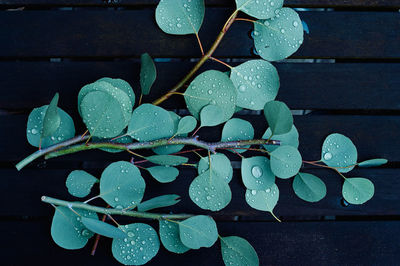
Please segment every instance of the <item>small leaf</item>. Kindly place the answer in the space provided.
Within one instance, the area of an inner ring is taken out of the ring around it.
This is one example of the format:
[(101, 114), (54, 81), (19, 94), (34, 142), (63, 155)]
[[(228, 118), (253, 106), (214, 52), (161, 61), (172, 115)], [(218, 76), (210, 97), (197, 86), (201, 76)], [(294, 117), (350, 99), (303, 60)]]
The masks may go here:
[(141, 90), (143, 95), (148, 95), (150, 92), (151, 87), (156, 79), (156, 68), (154, 63), (152, 59), (148, 53), (145, 53), (141, 55), (141, 63), (140, 80)]
[(181, 240), (179, 234), (179, 224), (174, 222), (172, 222), (165, 220), (159, 220), (159, 233), (161, 241), (164, 246), (168, 251), (180, 254), (184, 253), (190, 249), (184, 245)]
[(43, 127), (42, 131), (41, 138), (45, 138), (51, 136), (57, 129), (60, 126), (61, 118), (58, 112), (57, 104), (58, 104), (59, 95), (57, 92), (51, 101), (46, 111), (45, 115), (43, 119)]
[(302, 163), (302, 159), (301, 155), (297, 149), (291, 146), (281, 146), (270, 153), (271, 171), (278, 177), (284, 179), (290, 178), (298, 173), (301, 167)]
[(220, 124), (224, 122), (223, 111), (219, 106), (210, 104), (202, 108), (200, 114), (201, 127), (210, 126), (215, 126)]
[(175, 166), (187, 163), (188, 162), (188, 158), (182, 156), (170, 155), (154, 155), (152, 156), (146, 157), (146, 161), (147, 160), (155, 164), (163, 165), (168, 166)]
[(95, 183), (99, 181), (99, 180), (90, 174), (82, 170), (75, 170), (70, 173), (67, 178), (66, 183), (66, 187), (68, 188), (68, 192), (73, 196), (82, 198), (87, 196), (90, 192), (92, 187)]
[(270, 101), (265, 105), (264, 110), (264, 114), (267, 120), (268, 124), (272, 131), (273, 135), (278, 135), (288, 133), (292, 129), (293, 123), (293, 118), (292, 114), (290, 110), (285, 103), (278, 101)]
[(112, 242), (112, 253), (115, 259), (121, 263), (125, 265), (142, 265), (146, 263), (152, 259), (158, 252), (160, 247), (160, 242), (156, 231), (150, 226), (146, 224), (142, 223), (135, 223), (131, 224), (122, 226), (122, 228), (128, 235), (124, 238), (114, 238)]
[(241, 170), (242, 180), (246, 188), (256, 190), (264, 190), (270, 188), (275, 182), (275, 177), (271, 170), (270, 165), (270, 161), (266, 157), (262, 156), (254, 156), (256, 157), (244, 158), (242, 159)]
[(234, 236), (230, 236), (228, 237), (221, 237), (221, 251), (223, 259), (225, 265), (240, 266), (246, 265), (249, 266), (259, 266), (259, 260), (258, 256), (256, 252), (249, 242), (245, 239), (240, 237)]
[(142, 200), (145, 188), (145, 182), (138, 168), (129, 162), (120, 161), (110, 164), (103, 172), (100, 179), (100, 195), (108, 204), (115, 208), (120, 209), (136, 206)]
[[(221, 139), (221, 141), (230, 141), (249, 140), (253, 139), (254, 135), (254, 129), (251, 123), (245, 120), (237, 118), (233, 118), (228, 121), (225, 124), (223, 128)], [(235, 149), (235, 151), (241, 153), (246, 151), (246, 149)], [(242, 146), (245, 148), (249, 148), (251, 146)]]
[[(299, 134), (295, 126), (293, 125), (291, 130), (287, 133), (273, 136), (273, 140), (277, 140), (280, 141), (280, 146), (287, 145), (292, 146), (296, 148), (298, 148), (299, 144)], [(272, 135), (271, 129), (269, 127), (261, 138), (265, 139), (269, 139)], [(275, 149), (279, 147), (279, 145), (263, 145), (265, 149), (271, 152), (275, 150)]]
[[(222, 177), (228, 184), (231, 180), (233, 175), (233, 169), (230, 161), (227, 156), (221, 153), (215, 153), (217, 154), (212, 154), (210, 157), (212, 167), (212, 171), (216, 173), (216, 175)], [(201, 158), (198, 164), (198, 173), (199, 175), (203, 173), (207, 170), (209, 169), (209, 157), (207, 156)]]
[(372, 159), (368, 160), (358, 163), (358, 166), (361, 167), (377, 167), (387, 163), (388, 161), (387, 159), (383, 159), (379, 158), (380, 159)]
[(272, 187), (265, 190), (257, 191), (259, 190), (251, 190), (247, 189), (245, 195), (246, 201), (252, 208), (263, 211), (267, 211), (273, 214), (273, 210), (277, 203), (279, 198), (279, 190), (275, 183), (271, 186)]
[(179, 174), (179, 170), (177, 168), (168, 166), (156, 166), (148, 168), (147, 169), (149, 172), (158, 182), (163, 183), (168, 183), (174, 181)]
[(283, 5), (283, 0), (266, 0), (262, 1), (256, 0), (236, 0), (237, 11), (238, 10), (239, 10), (253, 17), (260, 19), (266, 19), (274, 17), (276, 14), (276, 10), (281, 8)]
[(352, 170), (355, 166), (357, 162), (357, 150), (355, 146), (351, 140), (347, 137), (337, 133), (335, 133), (328, 136), (324, 141), (322, 148), (321, 156), (321, 160), (327, 165), (331, 167), (335, 167), (339, 172), (346, 173)]
[[(180, 151), (184, 146), (185, 145), (177, 144), (175, 145), (169, 145), (157, 147), (152, 149), (156, 154), (164, 155), (169, 154), (175, 153)], [(181, 118), (175, 112), (169, 111), (168, 113), (170, 114), (172, 121), (173, 119), (174, 127), (173, 134), (171, 134), (168, 138), (172, 137), (175, 135), (179, 137), (183, 137), (187, 136), (187, 134), (183, 134), (177, 133), (178, 129), (178, 125)]]
[(186, 134), (194, 130), (197, 124), (197, 120), (192, 116), (186, 116), (182, 118), (179, 121), (177, 132), (176, 134), (178, 135), (182, 134)]
[[(132, 88), (128, 82), (124, 80), (117, 78), (113, 78), (105, 77), (95, 81), (98, 82), (102, 81), (107, 82), (113, 86), (126, 93), (131, 101), (132, 108), (134, 106), (135, 102), (135, 93), (134, 93)], [(79, 103), (79, 99), (78, 97), (78, 101)]]
[(86, 228), (87, 228), (91, 231), (100, 235), (105, 236), (111, 238), (123, 238), (127, 236), (122, 230), (109, 224), (99, 220), (90, 218), (82, 217), (81, 219)]
[(306, 173), (299, 172), (294, 178), (292, 186), (295, 193), (298, 197), (306, 201), (311, 202), (317, 202), (324, 198), (326, 194), (326, 187), (324, 183), (321, 179), (314, 175)]
[(218, 234), (217, 227), (215, 221), (211, 217), (203, 215), (198, 215), (187, 219), (179, 223), (180, 238), (183, 244), (188, 247), (192, 249), (198, 249), (202, 247), (210, 247), (216, 242), (218, 238)]
[(175, 194), (171, 194), (167, 195), (164, 195), (152, 198), (152, 199), (145, 201), (141, 203), (137, 206), (138, 211), (143, 212), (145, 212), (154, 209), (171, 206), (177, 204), (180, 200), (180, 196)]
[(369, 180), (365, 178), (357, 177), (353, 177), (355, 178), (346, 178), (344, 182), (342, 190), (342, 194), (345, 200), (350, 203), (353, 204), (362, 204), (366, 202), (371, 199), (374, 194), (374, 187), (373, 183)]

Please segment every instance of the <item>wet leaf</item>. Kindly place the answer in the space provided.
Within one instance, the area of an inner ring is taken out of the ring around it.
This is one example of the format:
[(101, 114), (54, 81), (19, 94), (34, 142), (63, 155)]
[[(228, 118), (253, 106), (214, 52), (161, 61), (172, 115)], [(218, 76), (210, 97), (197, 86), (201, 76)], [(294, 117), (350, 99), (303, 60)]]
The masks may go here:
[(158, 182), (163, 183), (168, 183), (174, 181), (179, 174), (179, 170), (177, 168), (169, 166), (155, 166), (153, 167), (147, 168), (147, 169), (154, 179), (155, 178)]
[(265, 190), (257, 191), (259, 190), (251, 190), (247, 189), (245, 195), (246, 201), (252, 208), (263, 211), (267, 211), (273, 214), (273, 210), (277, 203), (279, 198), (279, 190), (275, 183), (271, 186), (272, 187)]
[[(180, 144), (176, 145), (169, 145), (157, 147), (152, 150), (157, 154), (164, 155), (178, 152), (185, 146), (183, 145)], [(184, 137), (188, 135), (186, 134), (176, 132), (178, 131), (178, 125), (180, 121), (181, 117), (174, 112), (170, 111), (169, 112), (169, 113), (174, 124), (174, 129), (173, 133), (175, 134), (170, 134), (172, 135), (167, 137), (173, 137), (171, 136), (176, 135), (178, 137)]]
[[(250, 122), (247, 121), (242, 119), (237, 118), (233, 118), (228, 121), (225, 124), (223, 128), (221, 139), (221, 141), (230, 141), (249, 140), (253, 139), (254, 135), (254, 129)], [(246, 151), (246, 149), (235, 149), (235, 151), (241, 153)], [(251, 146), (242, 146), (245, 148), (249, 148)]]
[(81, 220), (85, 227), (91, 231), (100, 235), (105, 236), (111, 238), (123, 238), (127, 236), (125, 232), (124, 232), (119, 228), (113, 226), (107, 223), (100, 221), (97, 219), (82, 217)]
[(372, 159), (368, 160), (358, 163), (358, 166), (361, 167), (377, 167), (385, 164), (389, 161), (387, 159), (383, 159), (379, 158), (380, 159)]
[(105, 77), (95, 81), (97, 82), (104, 81), (102, 82), (107, 82), (116, 88), (126, 93), (131, 101), (132, 108), (134, 106), (135, 102), (135, 93), (134, 93), (132, 88), (128, 82), (124, 80), (117, 78), (113, 78)]
[(244, 158), (242, 159), (241, 170), (242, 180), (246, 188), (254, 190), (264, 190), (270, 188), (275, 182), (275, 177), (271, 170), (270, 165), (270, 161), (264, 156), (254, 156), (256, 157)]
[(276, 14), (276, 10), (281, 8), (283, 5), (283, 0), (266, 0), (262, 1), (256, 0), (235, 0), (236, 2), (237, 10), (239, 10), (253, 17), (260, 19), (266, 19), (274, 17)]
[(97, 182), (99, 182), (98, 179), (93, 176), (85, 171), (81, 170), (75, 170), (70, 173), (67, 178), (66, 183), (66, 187), (68, 188), (68, 192), (73, 196), (82, 198), (87, 196), (90, 192), (93, 185)]
[(270, 154), (271, 169), (274, 174), (278, 177), (284, 179), (290, 178), (298, 173), (301, 167), (302, 163), (302, 159), (301, 155), (297, 149), (291, 146), (281, 146), (272, 152)]
[(346, 173), (352, 170), (355, 166), (357, 162), (357, 150), (355, 146), (351, 140), (347, 137), (341, 134), (335, 133), (328, 136), (324, 141), (322, 148), (321, 157), (321, 161), (327, 165), (331, 167), (335, 167), (339, 172)]
[(182, 118), (179, 121), (177, 132), (177, 135), (181, 134), (185, 134), (189, 133), (195, 129), (197, 124), (197, 120), (192, 116), (186, 116)]
[(227, 237), (221, 237), (221, 251), (223, 259), (225, 265), (240, 266), (246, 265), (249, 266), (259, 266), (259, 260), (258, 256), (256, 252), (249, 242), (245, 239), (240, 237), (234, 236)]
[(373, 183), (369, 180), (365, 178), (358, 177), (354, 177), (352, 178), (346, 178), (344, 182), (342, 190), (342, 194), (345, 200), (350, 203), (353, 204), (362, 204), (366, 202), (371, 199), (374, 194), (374, 187)]
[(201, 127), (210, 126), (215, 126), (220, 124), (224, 122), (224, 113), (222, 109), (219, 106), (210, 104), (208, 105), (207, 105), (201, 109), (200, 114)]
[(187, 163), (188, 162), (188, 158), (182, 156), (170, 155), (154, 155), (152, 156), (146, 157), (146, 161), (147, 160), (155, 164), (163, 165), (168, 166), (175, 166)]
[(218, 238), (218, 234), (217, 227), (215, 221), (211, 217), (203, 215), (198, 215), (187, 219), (179, 223), (180, 238), (183, 244), (188, 247), (192, 249), (198, 249), (202, 247), (211, 247), (215, 243)]
[(184, 253), (190, 249), (184, 245), (181, 240), (179, 234), (179, 224), (175, 222), (171, 222), (166, 220), (159, 220), (159, 232), (161, 241), (164, 246), (168, 251), (180, 254)]
[(326, 194), (326, 185), (321, 179), (314, 175), (306, 173), (299, 172), (294, 178), (292, 186), (295, 193), (298, 197), (306, 201), (311, 202), (317, 202), (324, 198)]
[(58, 104), (59, 95), (57, 92), (51, 101), (45, 113), (43, 120), (43, 127), (41, 135), (41, 138), (45, 138), (51, 136), (57, 129), (60, 125), (61, 121), (61, 118), (58, 112), (57, 104)]
[(180, 196), (175, 194), (170, 194), (168, 195), (164, 195), (152, 198), (152, 199), (145, 201), (141, 203), (137, 206), (138, 211), (143, 212), (159, 208), (171, 206), (177, 204), (180, 200)]
[(156, 68), (154, 63), (152, 59), (148, 53), (145, 53), (141, 55), (141, 63), (140, 80), (141, 90), (143, 95), (148, 95), (150, 92), (151, 87), (156, 79)]
[(270, 101), (265, 105), (264, 110), (264, 114), (271, 130), (274, 135), (279, 135), (287, 133), (292, 129), (293, 125), (293, 117), (291, 111), (285, 103), (278, 101)]
[[(221, 153), (211, 154), (210, 159), (211, 159), (212, 171), (218, 174), (216, 175), (222, 177), (228, 184), (231, 180), (233, 175), (233, 169), (230, 161), (227, 156)], [(206, 157), (202, 157), (199, 161), (198, 166), (198, 173), (199, 175), (203, 173), (209, 169), (209, 158), (207, 155)]]
[[(272, 139), (280, 141), (280, 145), (263, 145), (265, 149), (271, 152), (273, 151), (281, 145), (281, 146), (286, 145), (292, 146), (296, 148), (298, 148), (299, 144), (299, 134), (295, 126), (293, 125), (291, 130), (287, 133), (278, 135), (274, 135)], [(272, 133), (270, 128), (268, 128), (262, 137), (264, 139), (268, 139), (271, 137)]]

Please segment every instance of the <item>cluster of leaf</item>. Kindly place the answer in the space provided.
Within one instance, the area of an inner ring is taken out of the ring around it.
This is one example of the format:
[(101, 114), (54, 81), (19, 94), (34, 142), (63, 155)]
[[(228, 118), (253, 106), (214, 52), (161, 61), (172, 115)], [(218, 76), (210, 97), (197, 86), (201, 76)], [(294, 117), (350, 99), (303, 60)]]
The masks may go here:
[[(303, 26), (298, 14), (291, 8), (282, 8), (283, 0), (236, 0), (237, 8), (235, 12), (241, 11), (258, 19), (254, 24), (254, 44), (257, 52), (263, 59), (251, 60), (231, 68), (229, 73), (212, 70), (205, 71), (192, 80), (183, 95), (190, 115), (183, 117), (152, 104), (144, 103), (134, 108), (136, 96), (131, 86), (121, 79), (103, 78), (83, 87), (78, 94), (78, 109), (93, 141), (116, 143), (148, 142), (186, 136), (198, 127), (208, 127), (223, 124), (220, 143), (235, 141), (250, 140), (254, 139), (254, 128), (250, 122), (232, 116), (240, 109), (263, 110), (268, 126), (262, 138), (266, 140), (272, 139), (280, 141), (280, 145), (264, 145), (258, 149), (263, 152), (262, 156), (243, 157), (241, 165), (241, 176), (246, 189), (245, 200), (252, 208), (272, 213), (279, 198), (279, 190), (275, 182), (276, 177), (284, 179), (294, 177), (293, 188), (296, 195), (305, 201), (314, 202), (321, 200), (326, 195), (326, 186), (320, 178), (308, 173), (299, 172), (303, 162), (298, 150), (299, 136), (290, 109), (282, 102), (275, 100), (280, 84), (277, 70), (269, 61), (281, 60), (293, 54), (303, 42)], [(98, 219), (97, 213), (77, 208), (58, 206), (54, 216), (51, 231), (54, 241), (65, 249), (81, 249), (95, 233), (113, 238), (112, 251), (115, 258), (124, 265), (143, 265), (156, 255), (160, 246), (159, 238), (155, 230), (147, 224), (136, 223), (115, 227)], [(179, 195), (164, 195), (142, 202), (145, 189), (145, 182), (138, 167), (131, 163), (122, 161), (110, 164), (102, 174), (100, 180), (83, 171), (72, 171), (66, 182), (69, 193), (77, 197), (87, 197), (95, 183), (99, 183), (100, 197), (114, 209), (129, 212), (135, 209), (140, 212), (147, 212), (157, 208), (170, 206), (179, 202)], [(218, 211), (227, 206), (231, 200), (232, 195), (229, 184), (234, 173), (229, 159), (224, 153), (214, 153), (199, 160), (196, 164), (198, 174), (189, 186), (189, 196), (196, 205), (205, 210)], [(183, 220), (159, 219), (159, 233), (161, 241), (167, 250), (177, 253), (183, 253), (189, 250), (212, 246), (219, 237), (215, 222), (211, 217), (200, 215)], [(27, 137), (30, 144), (37, 147), (47, 147), (72, 138), (75, 134), (74, 124), (70, 116), (57, 107), (58, 93), (48, 105), (34, 109), (29, 116), (27, 127)], [(156, 22), (164, 32), (172, 34), (197, 34), (203, 21), (205, 9), (203, 0), (161, 0), (156, 10)], [(376, 166), (385, 163), (384, 158), (357, 163), (357, 151), (351, 140), (341, 134), (332, 134), (326, 138), (322, 146), (321, 159), (314, 164), (323, 165), (345, 174), (357, 166)], [(187, 157), (174, 155), (185, 146), (180, 144), (152, 148), (155, 154), (144, 159), (156, 165), (142, 170), (149, 172), (159, 183), (173, 182), (179, 174), (177, 166), (188, 163)], [(220, 238), (223, 259), (226, 265), (259, 265), (257, 253), (245, 239), (234, 236)], [(374, 186), (368, 179), (358, 177), (347, 178), (342, 175), (345, 179), (342, 190), (345, 200), (353, 204), (362, 204), (374, 195)], [(141, 56), (142, 65), (140, 79), (142, 94), (147, 96), (156, 78), (156, 68), (148, 53)], [(230, 149), (238, 154), (245, 153), (250, 146), (241, 146)], [(117, 151), (112, 149), (104, 149), (110, 152)]]

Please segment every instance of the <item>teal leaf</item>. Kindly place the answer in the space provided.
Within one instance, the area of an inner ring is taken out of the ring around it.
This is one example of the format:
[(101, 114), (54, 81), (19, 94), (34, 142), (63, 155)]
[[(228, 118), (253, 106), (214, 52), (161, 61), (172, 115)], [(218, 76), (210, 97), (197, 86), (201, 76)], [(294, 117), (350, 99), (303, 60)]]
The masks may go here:
[[(114, 139), (105, 140), (103, 139), (100, 141), (108, 141), (114, 143), (128, 144), (133, 142), (133, 140), (130, 136), (126, 135), (124, 135), (126, 131), (124, 129), (124, 133), (120, 133), (118, 137)], [(100, 150), (105, 151), (110, 153), (114, 153), (123, 152), (124, 150), (108, 148), (100, 148)], [(99, 138), (95, 137), (93, 137), (93, 141), (97, 141), (100, 140)], [(123, 135), (125, 136), (120, 136)]]
[(142, 202), (137, 206), (138, 211), (143, 212), (159, 208), (171, 206), (177, 204), (180, 200), (180, 196), (175, 194), (167, 194), (169, 195), (164, 195), (152, 198), (152, 199)]
[(122, 226), (122, 228), (128, 235), (124, 238), (114, 238), (112, 242), (112, 253), (115, 259), (121, 263), (125, 265), (141, 265), (145, 264), (149, 261), (158, 253), (160, 246), (160, 242), (156, 231), (150, 226), (146, 224), (142, 223), (135, 223), (131, 224)]
[(217, 241), (218, 237), (218, 233), (216, 224), (214, 220), (209, 216), (202, 215), (198, 215), (187, 219), (179, 223), (180, 238), (183, 244), (189, 248), (194, 249), (198, 249), (202, 247), (210, 247)]
[[(251, 123), (245, 120), (237, 118), (233, 118), (228, 121), (225, 124), (223, 128), (222, 134), (221, 141), (230, 141), (249, 140), (253, 139), (254, 135), (254, 129)], [(235, 151), (241, 153), (246, 151), (246, 149), (235, 149)], [(251, 146), (242, 146), (245, 148), (249, 148)]]
[(246, 188), (254, 190), (264, 190), (270, 188), (275, 182), (275, 177), (271, 170), (270, 165), (270, 161), (266, 157), (262, 156), (257, 156), (253, 157), (247, 158), (242, 158), (241, 169), (242, 180)]
[(250, 60), (242, 64), (233, 68), (230, 77), (237, 90), (237, 106), (253, 110), (262, 110), (267, 102), (274, 100), (276, 98), (280, 84), (277, 70), (272, 64), (264, 60)]
[(271, 101), (265, 104), (264, 110), (264, 114), (271, 130), (273, 135), (279, 135), (287, 133), (292, 129), (293, 123), (293, 117), (291, 111), (285, 103), (278, 101)]
[(169, 112), (162, 108), (151, 104), (142, 104), (133, 111), (131, 120), (128, 127), (128, 135), (135, 139), (139, 141), (150, 141), (160, 139), (167, 138), (173, 135), (175, 127), (174, 123)]
[(256, 0), (235, 0), (236, 2), (237, 10), (239, 10), (253, 17), (260, 19), (266, 19), (274, 17), (276, 14), (276, 10), (281, 8), (283, 5), (283, 0), (266, 0), (262, 1)]
[(178, 135), (181, 134), (186, 134), (192, 131), (196, 128), (197, 122), (197, 120), (192, 116), (186, 116), (182, 118), (179, 121), (177, 132), (176, 134)]
[(210, 126), (215, 126), (220, 124), (224, 122), (224, 113), (220, 106), (210, 104), (208, 105), (207, 105), (201, 109), (200, 114), (201, 127)]
[(342, 194), (345, 200), (351, 204), (362, 204), (366, 202), (371, 199), (374, 194), (374, 187), (373, 183), (369, 180), (365, 178), (357, 177), (353, 177), (355, 178), (346, 178), (344, 182), (342, 190)]
[(297, 149), (291, 146), (280, 146), (272, 152), (270, 154), (271, 169), (274, 174), (278, 177), (284, 179), (290, 178), (298, 173), (301, 167), (302, 163), (302, 159), (301, 155)]
[(346, 173), (352, 170), (355, 166), (357, 162), (357, 150), (355, 146), (351, 140), (347, 137), (341, 134), (335, 133), (328, 136), (324, 141), (322, 148), (321, 157), (321, 161), (327, 165), (331, 167), (335, 167), (339, 172)]
[(383, 159), (379, 158), (380, 159), (372, 159), (368, 160), (358, 163), (358, 166), (361, 167), (377, 167), (387, 163), (388, 161), (387, 159)]
[[(55, 212), (52, 222), (51, 229), (51, 234), (52, 238), (56, 244), (63, 248), (72, 250), (77, 249), (83, 248), (86, 244), (88, 240), (93, 236), (93, 233), (87, 229), (81, 221), (81, 217), (86, 217), (96, 219), (98, 219), (98, 215), (94, 212), (78, 209), (74, 210), (76, 214), (67, 207), (57, 206)], [(78, 216), (77, 213), (82, 216)]]
[(135, 102), (135, 93), (134, 93), (132, 88), (128, 82), (124, 80), (117, 78), (113, 78), (105, 77), (95, 81), (98, 82), (102, 81), (107, 82), (113, 86), (121, 90), (126, 93), (131, 101), (132, 108), (134, 106)]
[(161, 241), (164, 246), (168, 251), (180, 254), (184, 253), (190, 249), (184, 245), (181, 240), (179, 234), (179, 224), (175, 222), (171, 222), (166, 220), (159, 220), (159, 233)]
[(129, 162), (119, 161), (120, 162), (115, 162), (109, 165), (103, 172), (100, 179), (100, 196), (110, 205), (115, 208), (120, 209), (136, 206), (142, 200), (145, 188), (145, 182), (138, 168)]
[(82, 222), (85, 226), (87, 228), (91, 231), (100, 235), (105, 236), (111, 238), (123, 238), (127, 236), (121, 229), (104, 222), (97, 219), (82, 217), (81, 220)]
[(179, 174), (179, 170), (177, 168), (169, 166), (155, 166), (153, 167), (147, 168), (147, 169), (154, 179), (161, 183), (168, 183), (174, 181)]
[(203, 107), (210, 104), (219, 106), (223, 111), (223, 121), (226, 121), (231, 118), (235, 111), (237, 94), (235, 87), (229, 77), (225, 74), (219, 71), (213, 70), (208, 70), (199, 75), (191, 82), (184, 95), (187, 107), (190, 113), (198, 120), (200, 112)]
[(175, 166), (187, 163), (188, 162), (188, 158), (182, 156), (172, 155), (154, 155), (152, 156), (146, 157), (146, 161), (147, 160), (155, 164), (163, 165), (168, 166)]
[(61, 118), (58, 112), (58, 110), (57, 106), (59, 98), (59, 94), (57, 92), (51, 101), (45, 113), (45, 115), (43, 119), (43, 127), (41, 135), (41, 138), (45, 138), (51, 136), (57, 129), (60, 125), (61, 121)]
[(195, 178), (192, 182), (189, 187), (189, 195), (192, 201), (201, 208), (204, 209), (214, 211), (218, 211), (222, 209), (228, 205), (232, 198), (232, 194), (230, 188), (228, 184), (223, 177), (219, 176), (216, 172), (211, 170), (206, 171)]
[(306, 201), (311, 202), (317, 202), (324, 198), (326, 194), (326, 186), (324, 182), (316, 176), (311, 174), (299, 172), (294, 178), (292, 186), (295, 193), (298, 197)]
[(199, 175), (203, 173), (209, 169), (209, 160), (212, 160), (211, 161), (212, 171), (218, 174), (216, 175), (222, 177), (228, 184), (231, 180), (233, 175), (233, 169), (230, 161), (227, 156), (221, 153), (211, 154), (210, 159), (208, 156), (204, 157), (201, 158), (198, 164), (198, 173)]
[[(280, 145), (287, 145), (292, 146), (296, 148), (298, 148), (299, 144), (299, 134), (295, 126), (293, 125), (291, 130), (287, 133), (282, 134), (278, 135), (274, 135), (272, 139), (280, 141)], [(279, 147), (279, 145), (263, 145), (265, 149), (271, 152), (275, 150), (275, 149)], [(264, 139), (268, 139), (272, 136), (272, 132), (270, 128), (268, 128), (262, 137)]]
[[(74, 123), (71, 117), (65, 112), (60, 108), (58, 108), (58, 113), (60, 116), (60, 124), (56, 130), (49, 137), (42, 138), (41, 143), (41, 147), (45, 148), (50, 146), (64, 141), (73, 138), (75, 134), (75, 130)], [(43, 123), (46, 112), (48, 105), (46, 105), (41, 107), (33, 109), (28, 118), (26, 135), (29, 143), (30, 144), (35, 147), (39, 147), (40, 140), (42, 135)]]
[(156, 74), (157, 76), (155, 64), (152, 59), (148, 53), (145, 53), (141, 55), (141, 63), (140, 80), (141, 90), (143, 95), (148, 95), (150, 92), (151, 87), (156, 79)]
[(67, 178), (66, 183), (66, 187), (68, 188), (68, 192), (73, 196), (82, 198), (87, 196), (90, 192), (93, 185), (99, 180), (90, 174), (82, 170), (75, 170), (70, 173)]
[(245, 195), (246, 201), (252, 208), (263, 211), (267, 211), (271, 213), (273, 212), (273, 210), (277, 203), (279, 198), (279, 190), (275, 183), (271, 186), (272, 187), (265, 190), (257, 191), (259, 190), (251, 190), (247, 189)]
[(193, 0), (189, 1), (183, 0), (161, 0), (158, 5), (156, 9), (156, 14), (155, 16), (157, 24), (165, 33), (179, 35), (194, 34), (198, 33), (201, 26), (204, 18), (205, 10), (204, 0)]
[(257, 53), (264, 59), (270, 61), (277, 61), (288, 57), (297, 51), (303, 42), (304, 35), (302, 23), (298, 14), (292, 8), (283, 8), (275, 11), (276, 15), (275, 17), (264, 21), (261, 20), (254, 22), (254, 43)]
[(243, 238), (235, 236), (230, 236), (228, 237), (221, 237), (221, 251), (223, 259), (225, 265), (237, 266), (241, 266), (245, 265), (250, 266), (259, 266), (259, 259), (257, 254), (255, 250), (247, 240)]
[[(157, 154), (163, 155), (175, 153), (180, 151), (184, 146), (185, 145), (178, 144), (176, 145), (169, 145), (157, 147), (152, 150)], [(172, 135), (167, 137), (173, 137), (171, 136), (176, 135), (179, 137), (183, 137), (188, 135), (186, 134), (176, 132), (178, 131), (178, 125), (180, 121), (181, 117), (174, 112), (170, 111), (169, 112), (169, 113), (174, 124), (174, 134), (170, 134)]]

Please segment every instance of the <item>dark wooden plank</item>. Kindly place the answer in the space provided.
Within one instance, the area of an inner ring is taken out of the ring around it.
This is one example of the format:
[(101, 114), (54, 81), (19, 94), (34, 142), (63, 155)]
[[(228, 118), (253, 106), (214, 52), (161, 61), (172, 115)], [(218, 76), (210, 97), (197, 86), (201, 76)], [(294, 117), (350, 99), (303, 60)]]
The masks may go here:
[[(400, 181), (398, 177), (399, 169), (357, 169), (347, 176), (362, 176), (371, 180), (375, 185), (375, 193), (374, 198), (362, 205), (351, 205), (346, 207), (341, 204), (341, 197), (342, 178), (333, 171), (322, 169), (304, 169), (303, 171), (314, 174), (322, 178), (327, 186), (327, 196), (318, 203), (309, 203), (297, 198), (292, 189), (292, 180), (277, 180), (277, 184), (280, 190), (280, 198), (277, 206), (274, 211), (276, 215), (280, 216), (284, 221), (313, 218), (325, 216), (372, 215), (400, 215), (400, 203), (398, 199), (398, 192), (400, 188)], [(40, 197), (44, 195), (72, 201), (80, 200), (69, 195), (65, 186), (65, 180), (70, 171), (83, 168), (73, 168), (69, 169), (25, 169), (19, 172), (14, 169), (0, 169), (0, 174), (3, 184), (8, 184), (0, 187), (0, 198), (1, 202), (7, 202), (12, 198), (14, 204), (4, 204), (0, 212), (1, 216), (49, 216), (52, 211), (47, 204), (41, 202)], [(160, 209), (159, 212), (170, 213), (192, 213), (196, 214), (207, 213), (219, 220), (230, 220), (237, 216), (247, 220), (273, 220), (272, 216), (267, 213), (255, 210), (248, 206), (244, 198), (245, 189), (241, 180), (240, 170), (235, 170), (233, 179), (230, 183), (232, 194), (232, 200), (228, 206), (219, 212), (213, 213), (202, 210), (190, 200), (188, 193), (189, 186), (196, 174), (195, 170), (185, 168), (182, 169), (180, 174), (176, 181), (168, 184), (160, 184), (153, 180), (146, 172), (142, 171), (147, 184), (145, 199), (165, 194), (179, 194), (182, 198), (181, 202), (172, 207)], [(99, 178), (103, 168), (96, 169), (85, 169)], [(94, 201), (93, 205), (104, 206), (103, 201)], [(98, 190), (96, 186), (89, 198), (98, 194)]]
[[(281, 87), (278, 99), (285, 101), (293, 109), (334, 110), (400, 110), (400, 91), (396, 88), (400, 87), (400, 64), (392, 63), (383, 64), (369, 63), (345, 63), (327, 64), (291, 63), (276, 63), (280, 75)], [(106, 76), (123, 78), (132, 84), (138, 97), (140, 93), (139, 82), (140, 63), (135, 61), (109, 62), (62, 62), (58, 63), (44, 62), (6, 62), (0, 62), (0, 73), (3, 73), (3, 77), (0, 81), (0, 87), (5, 92), (0, 99), (0, 109), (7, 109), (17, 111), (21, 109), (30, 109), (48, 103), (55, 92), (59, 92), (61, 96), (61, 103), (65, 106), (76, 106), (77, 95), (81, 87), (101, 77)], [(151, 97), (144, 99), (149, 101), (165, 93), (167, 89), (175, 85), (195, 63), (186, 62), (156, 62), (158, 78), (152, 90)], [(167, 108), (184, 108), (185, 104), (182, 97), (176, 96), (162, 105)], [(225, 71), (225, 67), (212, 63), (207, 65), (198, 72), (201, 73), (204, 69), (215, 68)]]
[[(260, 259), (260, 265), (398, 265), (399, 255), (398, 235), (400, 231), (400, 225), (398, 221), (383, 221), (381, 222), (324, 222), (290, 223), (245, 223), (241, 222), (231, 223), (218, 223), (219, 233), (224, 236), (229, 235), (236, 235), (246, 238), (255, 248)], [(2, 252), (2, 260), (5, 265), (23, 265), (38, 261), (42, 265), (113, 265), (118, 265), (112, 257), (110, 249), (111, 240), (102, 237), (100, 244), (94, 257), (90, 256), (91, 240), (85, 249), (76, 251), (65, 250), (55, 245), (50, 236), (50, 221), (25, 221), (21, 222), (0, 222), (2, 238), (1, 244)], [(192, 250), (180, 255), (169, 253), (162, 247), (158, 255), (145, 265), (223, 265), (220, 250), (220, 244), (218, 243), (208, 249)]]
[[(117, 11), (59, 11), (1, 12), (0, 17), (3, 27), (3, 31), (0, 37), (0, 57), (128, 57), (137, 56), (147, 51), (154, 57), (199, 56), (198, 48), (194, 36), (173, 36), (162, 33), (154, 22), (154, 9), (145, 9), (143, 10)], [(305, 58), (400, 58), (400, 34), (398, 30), (400, 23), (396, 12), (301, 12), (301, 18), (308, 23), (310, 30), (310, 35), (306, 35), (304, 43), (294, 57)], [(253, 43), (246, 33), (253, 27), (250, 23), (241, 22), (234, 25), (215, 54), (221, 57), (244, 56), (251, 56)], [(207, 12), (204, 24), (200, 32), (205, 46), (209, 47), (212, 41), (219, 31), (225, 20), (231, 12), (225, 9), (212, 8)]]

